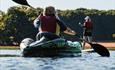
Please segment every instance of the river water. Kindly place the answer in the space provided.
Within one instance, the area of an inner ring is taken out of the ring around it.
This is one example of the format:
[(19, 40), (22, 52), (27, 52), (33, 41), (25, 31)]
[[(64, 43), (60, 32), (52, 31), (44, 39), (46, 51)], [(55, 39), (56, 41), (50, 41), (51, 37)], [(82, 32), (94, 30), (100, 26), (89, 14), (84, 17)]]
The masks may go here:
[(22, 57), (21, 58), (20, 53), (21, 55), (20, 50), (0, 50), (0, 70), (115, 70), (115, 51), (110, 51), (111, 56), (109, 57), (102, 57), (97, 54), (98, 53), (92, 53), (84, 52), (83, 51), (82, 56), (74, 57), (66, 57), (62, 58), (58, 57), (54, 58), (47, 58), (33, 57), (31, 58), (27, 57), (29, 58)]

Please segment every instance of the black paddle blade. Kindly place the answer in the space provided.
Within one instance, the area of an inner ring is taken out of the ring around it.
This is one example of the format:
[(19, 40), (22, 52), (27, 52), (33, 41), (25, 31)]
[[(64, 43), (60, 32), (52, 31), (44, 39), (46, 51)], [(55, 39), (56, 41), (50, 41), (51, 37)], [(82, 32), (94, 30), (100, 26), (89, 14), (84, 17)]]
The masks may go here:
[(110, 55), (110, 54), (108, 50), (108, 49), (103, 46), (99, 44), (95, 44), (89, 43), (94, 50), (96, 52), (102, 56), (107, 57), (111, 56)]
[(30, 6), (26, 0), (11, 0), (19, 4), (24, 5)]

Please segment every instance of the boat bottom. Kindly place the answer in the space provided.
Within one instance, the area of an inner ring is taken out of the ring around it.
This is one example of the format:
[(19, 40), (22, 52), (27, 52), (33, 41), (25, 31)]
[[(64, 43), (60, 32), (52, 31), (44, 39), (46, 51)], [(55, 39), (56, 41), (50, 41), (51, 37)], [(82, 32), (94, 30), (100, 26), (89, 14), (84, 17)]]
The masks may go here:
[(77, 49), (74, 47), (61, 47), (59, 48), (55, 47), (52, 48), (50, 47), (51, 48), (47, 47), (43, 48), (45, 47), (39, 48), (37, 48), (33, 47), (35, 48), (30, 48), (26, 49), (28, 48), (24, 49), (23, 54), (24, 57), (58, 57), (56, 56), (61, 57), (71, 57), (81, 55), (81, 50), (78, 50), (78, 47)]

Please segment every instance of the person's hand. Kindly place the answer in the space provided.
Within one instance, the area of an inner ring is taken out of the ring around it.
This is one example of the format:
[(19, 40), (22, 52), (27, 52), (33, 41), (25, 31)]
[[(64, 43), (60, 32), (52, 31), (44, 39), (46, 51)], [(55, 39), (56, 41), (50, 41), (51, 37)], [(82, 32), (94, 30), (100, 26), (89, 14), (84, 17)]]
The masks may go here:
[(73, 30), (71, 31), (72, 35), (76, 35), (76, 32)]
[(66, 31), (64, 31), (64, 33), (72, 35), (76, 35), (76, 32), (75, 31), (70, 29), (70, 28), (67, 27)]

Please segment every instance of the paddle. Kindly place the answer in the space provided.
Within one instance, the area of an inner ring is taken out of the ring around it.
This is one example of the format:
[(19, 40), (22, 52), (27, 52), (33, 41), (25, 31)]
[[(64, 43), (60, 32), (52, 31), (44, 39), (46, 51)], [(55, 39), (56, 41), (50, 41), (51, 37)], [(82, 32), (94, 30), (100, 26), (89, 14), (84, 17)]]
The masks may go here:
[(33, 6), (30, 6), (26, 0), (11, 0), (19, 4), (24, 5), (31, 7)]
[[(79, 38), (81, 40), (86, 42), (91, 45), (91, 46), (94, 50), (96, 52), (100, 55), (102, 56), (109, 57), (110, 55), (110, 54), (107, 48), (101, 45), (96, 43), (92, 43), (85, 40), (86, 39)], [(78, 35), (74, 35), (77, 36), (78, 37)]]

